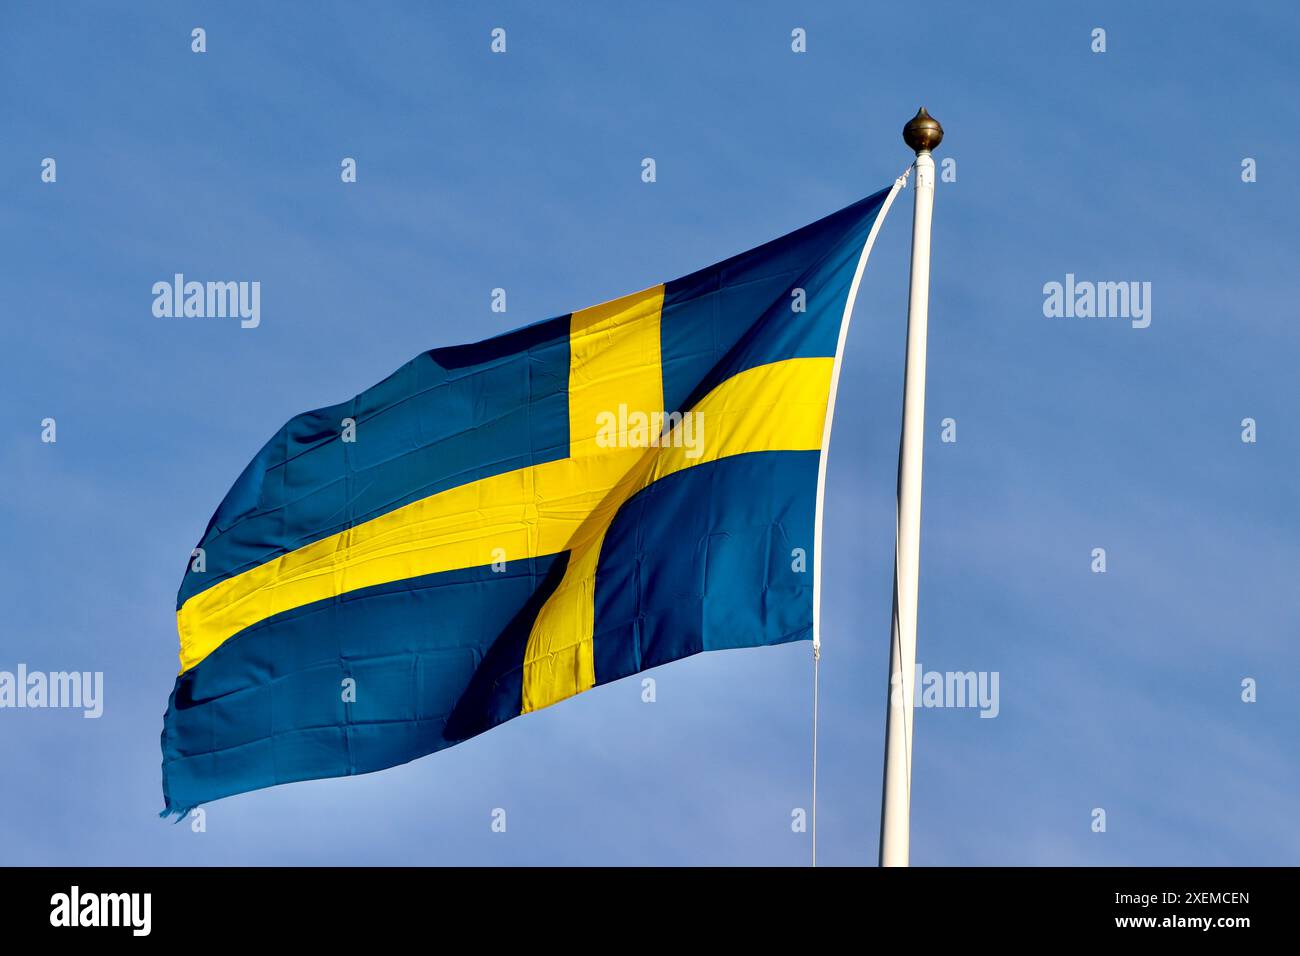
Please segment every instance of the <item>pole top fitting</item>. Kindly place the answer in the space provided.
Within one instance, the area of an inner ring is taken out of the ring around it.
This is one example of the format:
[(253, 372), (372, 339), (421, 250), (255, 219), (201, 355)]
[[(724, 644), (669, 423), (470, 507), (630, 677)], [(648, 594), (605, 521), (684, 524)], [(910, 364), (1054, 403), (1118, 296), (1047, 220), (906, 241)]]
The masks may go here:
[(939, 146), (944, 136), (941, 124), (929, 114), (923, 105), (914, 117), (905, 126), (903, 130), (903, 137), (906, 144), (918, 154), (924, 151), (931, 151)]

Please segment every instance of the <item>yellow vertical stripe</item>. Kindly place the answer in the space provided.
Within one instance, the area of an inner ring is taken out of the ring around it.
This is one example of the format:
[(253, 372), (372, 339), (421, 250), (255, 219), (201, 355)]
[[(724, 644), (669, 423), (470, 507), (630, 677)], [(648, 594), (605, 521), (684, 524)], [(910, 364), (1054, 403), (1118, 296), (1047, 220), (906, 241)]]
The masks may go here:
[(657, 287), (573, 314), (570, 338), (570, 460), (589, 486), (602, 486), (603, 498), (587, 509), (566, 547), (571, 553), (563, 578), (538, 615), (531, 630), (523, 664), (521, 712), (530, 712), (594, 686), (593, 634), (595, 573), (604, 531), (636, 480), (633, 473), (645, 456), (643, 448), (603, 447), (597, 440), (601, 415), (617, 414), (620, 406), (647, 414), (663, 411), (660, 335), (663, 286)]

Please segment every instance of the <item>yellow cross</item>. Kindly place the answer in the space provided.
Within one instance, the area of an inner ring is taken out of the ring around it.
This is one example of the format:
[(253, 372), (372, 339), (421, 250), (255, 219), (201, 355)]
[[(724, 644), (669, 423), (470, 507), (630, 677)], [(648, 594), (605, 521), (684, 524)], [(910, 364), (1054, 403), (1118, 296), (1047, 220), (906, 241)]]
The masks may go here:
[(594, 686), (593, 626), (596, 571), (604, 534), (624, 501), (654, 481), (688, 467), (749, 451), (819, 449), (833, 360), (828, 358), (791, 359), (744, 371), (723, 382), (694, 407), (704, 425), (703, 450), (696, 458), (670, 439), (655, 447), (611, 447), (597, 440), (598, 420), (621, 405), (650, 414), (664, 410), (659, 333), (664, 287), (660, 285), (571, 315), (569, 405), (570, 457), (485, 478), (426, 497), (238, 574), (192, 596), (178, 611), (182, 673), (195, 666), (231, 636), (272, 615), (347, 592), (397, 580), (490, 564), (503, 553), (511, 560), (570, 552), (565, 574), (541, 610), (531, 630), (524, 661), (522, 713), (538, 709)]

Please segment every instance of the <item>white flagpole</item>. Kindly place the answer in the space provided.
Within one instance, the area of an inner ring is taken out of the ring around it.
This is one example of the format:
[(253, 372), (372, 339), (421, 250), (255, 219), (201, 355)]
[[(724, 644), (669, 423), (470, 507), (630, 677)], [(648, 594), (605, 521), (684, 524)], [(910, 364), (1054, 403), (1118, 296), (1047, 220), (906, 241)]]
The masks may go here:
[(898, 474), (895, 582), (890, 659), (890, 688), (887, 715), (879, 865), (883, 866), (908, 866), (909, 860), (910, 822), (910, 788), (914, 706), (920, 524), (931, 223), (934, 189), (934, 164), (931, 152), (943, 139), (942, 127), (922, 108), (903, 130), (904, 141), (916, 152), (914, 214), (902, 433)]
[(869, 257), (880, 229), (897, 195), (903, 187), (911, 168), (898, 177), (878, 213), (862, 248), (842, 314), (831, 376), (826, 414), (819, 461), (814, 536), (813, 597), (813, 630), (812, 645), (814, 666), (811, 819), (811, 866), (817, 866), (817, 753), (818, 729), (820, 640), (821, 574), (825, 480), (838, 385), (848, 332), (858, 292)]

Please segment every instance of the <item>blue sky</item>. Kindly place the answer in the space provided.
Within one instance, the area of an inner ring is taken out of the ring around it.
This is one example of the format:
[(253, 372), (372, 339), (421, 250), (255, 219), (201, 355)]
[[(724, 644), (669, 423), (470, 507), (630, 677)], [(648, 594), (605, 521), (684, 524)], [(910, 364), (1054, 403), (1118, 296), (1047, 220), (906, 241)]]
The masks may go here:
[[(790, 809), (808, 806), (811, 668), (808, 644), (698, 656), (657, 670), (657, 703), (642, 704), (638, 680), (605, 686), (439, 754), (379, 774), (277, 787), (210, 804), (205, 834), (161, 821), (159, 730), (177, 666), (174, 597), (189, 550), (242, 466), (288, 416), (348, 398), (426, 348), (478, 339), (678, 276), (802, 225), (890, 183), (911, 161), (898, 131), (922, 102), (944, 123), (957, 181), (939, 183), (935, 215), (919, 648), (925, 669), (1000, 672), (1000, 716), (963, 709), (919, 710), (913, 759), (914, 864), (1298, 864), (1299, 561), (1294, 296), (1297, 13), (1276, 4), (924, 4), (928, 14), (856, 3), (606, 4), (176, 4), (8, 4), (0, 18), (0, 182), (4, 206), (2, 459), (0, 668), (104, 671), (106, 713), (0, 710), (0, 864), (443, 863), (804, 864), (809, 837), (791, 832)], [(911, 191), (884, 226), (864, 282), (848, 347), (828, 476), (819, 855), (826, 864), (873, 864), (878, 830)], [(151, 287), (173, 275), (262, 282), (262, 323), (153, 317)], [(1152, 282), (1152, 324), (1043, 316), (1043, 284), (1065, 278)], [(507, 54), (489, 53), (491, 28), (507, 29)], [(490, 312), (490, 289), (507, 288), (509, 312)], [(355, 156), (359, 182), (341, 184), (339, 162)], [(57, 444), (39, 441), (44, 417), (58, 419)], [(208, 53), (189, 51), (193, 27), (207, 29)], [(57, 183), (40, 182), (42, 158), (57, 159)], [(944, 417), (957, 419), (957, 443), (939, 442)], [(1107, 549), (1107, 574), (1089, 570), (1094, 547)], [(1241, 182), (1242, 158), (1257, 159), (1258, 182)], [(1241, 442), (1242, 418), (1257, 419), (1258, 442)], [(1258, 702), (1240, 701), (1242, 678), (1258, 681)], [(790, 51), (793, 28), (807, 29), (807, 54)], [(1092, 28), (1107, 30), (1107, 52), (1090, 52)], [(658, 182), (640, 181), (644, 156), (656, 158)], [(495, 807), (508, 810), (505, 835), (488, 827)], [(1107, 811), (1107, 832), (1091, 832), (1095, 807)]]

